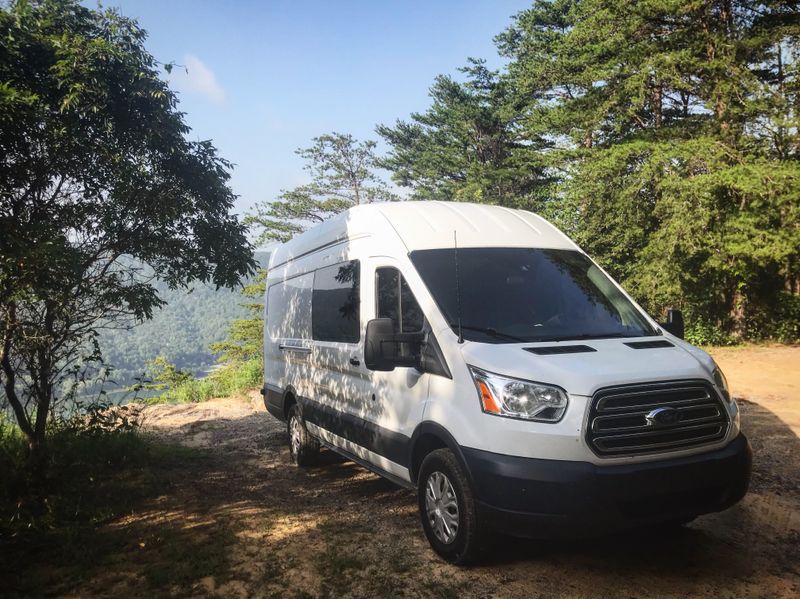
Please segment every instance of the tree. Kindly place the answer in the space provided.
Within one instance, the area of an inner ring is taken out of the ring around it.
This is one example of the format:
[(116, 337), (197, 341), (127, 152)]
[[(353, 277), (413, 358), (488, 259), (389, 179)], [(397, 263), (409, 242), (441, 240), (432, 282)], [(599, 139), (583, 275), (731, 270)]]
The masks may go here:
[(465, 70), (466, 82), (438, 76), (431, 90), (431, 108), (379, 131), (391, 146), (384, 163), (399, 184), (413, 187), (413, 197), (468, 200), (532, 208), (555, 220), (617, 277), (656, 315), (671, 305), (688, 310), (691, 324), (738, 335), (800, 337), (800, 168), (798, 45), (800, 18), (797, 1), (697, 0), (540, 0), (514, 17), (511, 26), (495, 38), (508, 66), (494, 74), (475, 61)]
[(145, 31), (113, 10), (89, 10), (74, 0), (19, 0), (0, 10), (0, 231), (0, 376), (5, 394), (34, 458), (43, 452), (47, 421), (57, 403), (69, 400), (90, 364), (103, 360), (96, 340), (99, 330), (149, 318), (162, 302), (152, 282), (158, 278), (177, 289), (197, 279), (232, 288), (255, 267), (245, 227), (230, 213), (235, 197), (228, 185), (230, 167), (209, 141), (187, 142), (189, 130), (176, 106), (177, 98), (160, 77), (160, 66), (144, 48)]
[(264, 305), (262, 301), (265, 294), (267, 271), (262, 269), (257, 274), (254, 280), (242, 289), (242, 295), (250, 301), (241, 305), (250, 312), (250, 318), (236, 319), (231, 324), (228, 336), (224, 341), (212, 344), (209, 350), (220, 355), (218, 360), (229, 365), (235, 365), (251, 360), (260, 360), (263, 372), (264, 342), (264, 319), (263, 315)]
[(275, 201), (260, 203), (245, 219), (245, 223), (259, 231), (258, 242), (263, 244), (273, 241), (285, 242), (311, 225), (319, 223), (353, 206), (379, 201), (392, 201), (396, 198), (374, 171), (378, 168), (375, 152), (376, 141), (357, 141), (350, 135), (333, 132), (313, 139), (313, 145), (305, 149), (298, 149), (296, 153), (306, 160), (305, 170), (311, 175), (311, 182), (281, 193)]
[(448, 76), (438, 76), (430, 90), (433, 105), (424, 113), (412, 113), (410, 123), (400, 120), (392, 127), (381, 125), (376, 130), (390, 145), (391, 150), (381, 164), (393, 173), (392, 179), (401, 186), (412, 187), (414, 199), (484, 202), (516, 207), (529, 207), (542, 193), (549, 181), (541, 152), (548, 145), (542, 137), (522, 145), (517, 135), (518, 114), (515, 110), (505, 81), (496, 72), (488, 70), (482, 60), (471, 60), (468, 66), (459, 70), (467, 77), (463, 83)]
[(192, 375), (188, 372), (179, 369), (164, 356), (158, 356), (147, 363), (147, 368), (149, 376), (150, 382), (144, 382), (138, 383), (131, 388), (136, 392), (142, 389), (147, 390), (164, 391), (181, 385), (186, 383), (192, 379)]
[(497, 38), (500, 50), (509, 59), (508, 84), (521, 103), (523, 138), (539, 139), (543, 134), (557, 143), (553, 157), (561, 174), (554, 218), (621, 280), (655, 314), (670, 306), (687, 308), (693, 323), (706, 323), (739, 336), (771, 334), (766, 322), (799, 314), (798, 257), (800, 251), (798, 97), (797, 61), (799, 16), (796, 2), (649, 0), (632, 4), (615, 0), (536, 1), (533, 7), (517, 15), (511, 27)]

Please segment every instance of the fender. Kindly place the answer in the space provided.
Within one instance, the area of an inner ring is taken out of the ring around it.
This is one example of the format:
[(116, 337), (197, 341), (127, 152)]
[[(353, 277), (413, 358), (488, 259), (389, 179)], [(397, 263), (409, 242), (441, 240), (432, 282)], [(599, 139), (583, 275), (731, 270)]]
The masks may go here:
[(412, 481), (416, 482), (418, 466), (414, 464), (414, 452), (421, 437), (426, 434), (435, 436), (443, 442), (447, 448), (452, 451), (465, 471), (471, 484), (474, 484), (473, 478), (460, 446), (451, 433), (441, 425), (432, 421), (424, 421), (417, 425), (417, 426), (412, 434), (409, 446), (408, 465), (409, 463), (409, 474)]
[(265, 407), (270, 414), (281, 421), (286, 421), (286, 400), (289, 395), (293, 396), (298, 404), (302, 408), (301, 402), (294, 388), (290, 384), (284, 389), (274, 385), (264, 384), (262, 391), (264, 398)]

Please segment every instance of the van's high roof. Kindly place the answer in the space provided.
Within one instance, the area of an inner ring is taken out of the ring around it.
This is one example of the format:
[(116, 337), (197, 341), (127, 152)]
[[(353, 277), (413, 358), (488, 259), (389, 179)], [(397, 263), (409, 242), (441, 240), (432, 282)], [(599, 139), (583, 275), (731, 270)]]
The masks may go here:
[(388, 235), (398, 237), (409, 252), (416, 250), (453, 247), (455, 230), (459, 247), (530, 247), (560, 249), (579, 249), (570, 239), (546, 220), (531, 212), (490, 205), (458, 202), (423, 201), (403, 201), (387, 203), (378, 203), (356, 206), (316, 226), (275, 249), (269, 262), (274, 266), (344, 240), (372, 236), (383, 238)]

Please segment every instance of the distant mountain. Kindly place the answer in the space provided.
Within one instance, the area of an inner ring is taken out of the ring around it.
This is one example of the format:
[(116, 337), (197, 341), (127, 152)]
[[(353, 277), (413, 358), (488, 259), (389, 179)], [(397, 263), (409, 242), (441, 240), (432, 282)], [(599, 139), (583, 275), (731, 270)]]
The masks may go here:
[[(190, 290), (170, 290), (166, 284), (158, 283), (157, 287), (160, 297), (168, 303), (163, 308), (155, 312), (153, 319), (140, 324), (129, 330), (103, 331), (100, 342), (105, 362), (115, 368), (111, 379), (119, 386), (129, 386), (145, 371), (147, 362), (161, 355), (181, 369), (200, 375), (217, 361), (208, 348), (210, 344), (225, 339), (232, 320), (248, 316), (241, 304), (250, 301), (237, 291), (217, 289), (212, 285), (196, 285)], [(266, 264), (267, 254), (256, 253), (256, 257), (260, 264)]]

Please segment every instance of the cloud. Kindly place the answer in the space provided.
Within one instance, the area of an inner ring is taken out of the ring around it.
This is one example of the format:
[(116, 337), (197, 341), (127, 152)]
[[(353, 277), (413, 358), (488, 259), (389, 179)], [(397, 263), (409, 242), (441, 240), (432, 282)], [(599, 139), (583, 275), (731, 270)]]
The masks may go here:
[(213, 103), (219, 105), (223, 104), (225, 100), (225, 91), (219, 84), (213, 71), (199, 58), (191, 54), (186, 54), (184, 59), (185, 69), (177, 65), (173, 70), (169, 80), (176, 90), (182, 92), (199, 94), (204, 96)]

